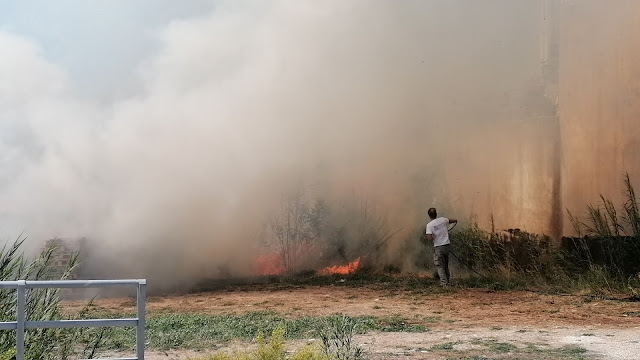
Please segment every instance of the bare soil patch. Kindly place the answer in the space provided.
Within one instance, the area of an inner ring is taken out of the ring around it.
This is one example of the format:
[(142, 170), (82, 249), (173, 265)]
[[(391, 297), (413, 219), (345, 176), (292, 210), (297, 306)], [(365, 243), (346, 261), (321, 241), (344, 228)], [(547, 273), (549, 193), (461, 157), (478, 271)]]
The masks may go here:
[[(427, 317), (433, 317), (430, 327), (489, 326), (552, 326), (556, 325), (599, 326), (628, 328), (640, 326), (640, 316), (634, 316), (640, 309), (640, 303), (587, 297), (578, 295), (553, 295), (524, 291), (495, 291), (483, 289), (463, 289), (442, 293), (405, 290), (395, 291), (337, 286), (323, 287), (308, 287), (284, 290), (262, 289), (257, 290), (235, 289), (223, 291), (172, 296), (150, 297), (146, 307), (150, 314), (162, 313), (237, 314), (246, 312), (271, 310), (290, 316), (318, 316), (338, 313), (350, 315), (400, 316), (410, 320)], [(118, 313), (135, 312), (135, 302), (128, 298), (96, 299), (96, 304), (104, 311)], [(65, 302), (65, 308), (71, 312), (85, 306), (83, 301)]]
[[(221, 291), (171, 296), (150, 297), (147, 306), (149, 316), (171, 313), (214, 314), (240, 314), (256, 311), (274, 311), (289, 317), (330, 315), (338, 313), (353, 316), (401, 317), (412, 323), (425, 325), (430, 331), (417, 333), (369, 333), (357, 336), (357, 340), (372, 359), (482, 359), (636, 359), (640, 357), (640, 304), (636, 302), (574, 295), (554, 295), (525, 291), (495, 291), (484, 289), (457, 289), (443, 292), (438, 289), (388, 290), (369, 287), (336, 286), (311, 286), (288, 289), (278, 289), (267, 286), (231, 288)], [(101, 311), (116, 313), (135, 312), (135, 303), (130, 298), (96, 299), (96, 304)], [(147, 359), (189, 359), (207, 353), (190, 350), (150, 351)], [(71, 312), (80, 309), (85, 301), (64, 302), (65, 309)], [(239, 342), (223, 344), (222, 349), (230, 351), (252, 345)], [(308, 339), (288, 342), (294, 348), (314, 339)]]

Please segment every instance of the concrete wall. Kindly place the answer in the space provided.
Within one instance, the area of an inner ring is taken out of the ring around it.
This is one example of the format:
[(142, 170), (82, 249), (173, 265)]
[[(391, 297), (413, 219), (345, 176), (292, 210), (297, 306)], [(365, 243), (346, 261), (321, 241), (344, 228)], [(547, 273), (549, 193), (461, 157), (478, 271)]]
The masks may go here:
[[(559, 235), (558, 213), (560, 205), (559, 160), (557, 156), (559, 145), (559, 134), (557, 112), (557, 74), (546, 71), (545, 63), (557, 61), (557, 29), (551, 15), (554, 9), (553, 2), (545, 1), (528, 2), (528, 7), (521, 7), (502, 12), (506, 25), (512, 18), (520, 19), (517, 25), (511, 24), (511, 28), (491, 34), (486, 43), (496, 43), (495, 49), (488, 46), (483, 49), (499, 59), (504, 52), (511, 54), (510, 62), (499, 71), (493, 71), (494, 82), (487, 82), (489, 88), (476, 96), (486, 102), (473, 108), (469, 115), (480, 114), (487, 121), (481, 126), (465, 130), (457, 129), (462, 141), (457, 145), (458, 157), (449, 170), (447, 179), (457, 210), (465, 213), (459, 217), (471, 215), (484, 229), (494, 225), (497, 230), (516, 228), (555, 236)], [(509, 42), (501, 37), (518, 36), (518, 44), (506, 49), (502, 47)], [(482, 33), (473, 35), (482, 39)]]
[[(521, 77), (505, 88), (500, 81), (486, 93), (495, 96), (487, 102), (494, 104), (493, 113), (484, 117), (493, 119), (487, 131), (477, 127), (462, 147), (461, 160), (448, 173), (451, 192), (458, 199), (457, 208), (476, 217), (481, 226), (490, 227), (489, 216), (493, 213), (496, 229), (517, 227), (530, 231), (558, 236), (572, 233), (571, 225), (566, 219), (566, 208), (579, 216), (586, 215), (586, 204), (597, 204), (600, 194), (608, 196), (618, 204), (622, 203), (623, 175), (628, 172), (638, 185), (640, 180), (640, 0), (619, 0), (614, 3), (597, 0), (566, 1), (542, 0), (537, 2), (538, 10), (529, 12), (538, 22), (523, 21), (518, 30), (522, 43), (528, 50), (517, 49), (510, 72), (493, 74), (498, 80), (512, 73)], [(499, 107), (496, 95), (499, 91), (504, 93), (504, 101)], [(510, 10), (504, 16), (522, 18), (524, 14), (517, 14)], [(488, 48), (499, 57), (501, 50)]]
[(622, 0), (612, 3), (596, 0), (566, 1), (540, 0), (538, 12), (530, 13), (539, 20), (536, 25), (526, 22), (521, 25), (532, 28), (523, 33), (537, 32), (538, 38), (523, 37), (522, 41), (532, 51), (519, 53), (535, 60), (535, 64), (522, 60), (513, 63), (524, 73), (540, 72), (528, 82), (522, 79), (519, 89), (497, 89), (508, 94), (508, 101), (495, 112), (491, 133), (482, 134), (482, 143), (467, 144), (468, 163), (463, 167), (469, 177), (461, 181), (461, 173), (451, 172), (450, 181), (467, 190), (459, 194), (463, 210), (474, 213), (482, 226), (489, 227), (488, 215), (493, 213), (496, 229), (519, 227), (525, 230), (557, 236), (572, 233), (572, 226), (566, 219), (566, 209), (579, 216), (586, 216), (586, 204), (597, 204), (602, 193), (618, 204), (622, 203), (623, 175), (628, 172), (636, 184), (640, 183), (640, 0)]
[[(612, 2), (593, 0), (567, 2), (561, 9), (560, 36), (559, 104), (562, 140), (562, 177), (564, 206), (579, 215), (584, 215), (586, 203), (597, 203), (599, 194), (610, 196), (617, 203), (621, 202), (622, 176), (627, 171), (638, 184), (640, 177), (640, 0), (619, 0)], [(571, 232), (566, 223), (565, 232)]]

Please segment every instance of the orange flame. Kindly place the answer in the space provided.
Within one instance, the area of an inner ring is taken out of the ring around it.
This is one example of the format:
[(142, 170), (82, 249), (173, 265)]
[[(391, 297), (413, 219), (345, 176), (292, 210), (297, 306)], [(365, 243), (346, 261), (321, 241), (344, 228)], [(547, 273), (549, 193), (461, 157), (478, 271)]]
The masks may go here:
[(346, 265), (342, 266), (334, 266), (325, 268), (317, 272), (322, 275), (340, 274), (345, 275), (350, 274), (356, 271), (359, 265), (360, 257), (354, 261)]
[(253, 263), (253, 274), (257, 276), (265, 276), (282, 274), (284, 271), (284, 267), (280, 264), (280, 260), (277, 254), (264, 254), (266, 255), (261, 255), (256, 258)]

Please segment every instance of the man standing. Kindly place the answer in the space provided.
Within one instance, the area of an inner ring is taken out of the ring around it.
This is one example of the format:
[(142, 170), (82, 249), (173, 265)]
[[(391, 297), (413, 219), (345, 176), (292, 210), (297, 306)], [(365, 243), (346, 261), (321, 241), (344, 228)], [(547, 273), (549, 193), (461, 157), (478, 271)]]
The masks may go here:
[(449, 285), (450, 278), (449, 267), (449, 263), (450, 243), (448, 231), (449, 231), (449, 224), (457, 223), (457, 219), (450, 219), (443, 217), (438, 217), (435, 207), (428, 210), (428, 215), (431, 220), (426, 227), (426, 236), (429, 241), (433, 241), (434, 251), (434, 261), (437, 268), (439, 278), (442, 285), (445, 286)]

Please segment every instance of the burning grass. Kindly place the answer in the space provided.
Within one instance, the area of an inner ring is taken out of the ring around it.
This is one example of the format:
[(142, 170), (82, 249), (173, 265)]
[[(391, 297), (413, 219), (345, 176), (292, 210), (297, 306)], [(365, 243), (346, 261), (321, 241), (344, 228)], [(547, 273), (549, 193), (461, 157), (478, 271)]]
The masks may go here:
[(353, 273), (366, 267), (380, 263), (389, 240), (399, 233), (400, 229), (390, 229), (385, 216), (377, 216), (366, 199), (358, 206), (347, 206), (343, 204), (330, 205), (321, 199), (310, 200), (305, 192), (293, 192), (282, 199), (280, 209), (273, 215), (260, 240), (264, 246), (264, 254), (253, 261), (252, 276), (280, 275), (289, 276), (303, 272), (310, 272), (320, 275), (340, 274), (344, 275)]
[[(589, 217), (581, 220), (571, 217), (577, 232), (586, 236), (578, 238), (564, 238), (560, 244), (546, 236), (537, 235), (514, 229), (506, 231), (484, 230), (472, 225), (458, 228), (451, 233), (454, 256), (451, 260), (456, 285), (467, 287), (487, 287), (495, 290), (524, 288), (551, 291), (587, 291), (595, 293), (629, 291), (636, 295), (640, 286), (640, 219), (640, 208), (630, 179), (627, 175), (624, 182), (627, 199), (619, 210), (603, 196), (601, 205), (588, 207)], [(311, 205), (299, 194), (284, 203), (282, 213), (273, 223), (277, 252), (256, 259), (255, 276), (271, 276), (268, 281), (290, 286), (301, 284), (329, 285), (337, 280), (328, 276), (349, 277), (349, 284), (395, 282), (408, 283), (417, 281), (401, 279), (397, 275), (406, 277), (407, 258), (396, 261), (382, 256), (387, 241), (397, 233), (388, 228), (384, 218), (374, 216), (365, 204), (359, 211), (351, 212), (353, 220), (341, 225), (333, 218), (345, 218), (321, 201)], [(411, 237), (404, 239), (408, 251), (400, 253), (414, 255), (416, 273), (429, 274), (434, 272), (432, 247), (420, 230), (421, 240), (425, 245), (415, 252), (417, 238)]]
[(360, 258), (343, 266), (333, 266), (322, 269), (317, 274), (324, 275), (346, 275), (351, 274), (357, 271), (360, 263)]
[[(274, 276), (282, 276), (286, 274), (286, 268), (280, 264), (280, 257), (276, 254), (271, 254), (269, 255), (260, 255), (254, 260), (253, 269), (253, 273), (255, 277)], [(316, 274), (321, 276), (330, 275), (348, 275), (354, 273), (359, 270), (360, 258), (343, 265), (328, 266), (317, 271), (303, 271), (302, 274), (308, 273), (309, 274)]]

